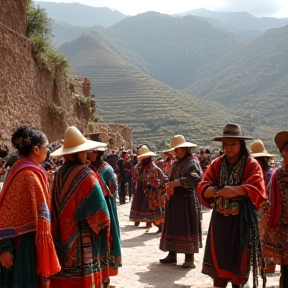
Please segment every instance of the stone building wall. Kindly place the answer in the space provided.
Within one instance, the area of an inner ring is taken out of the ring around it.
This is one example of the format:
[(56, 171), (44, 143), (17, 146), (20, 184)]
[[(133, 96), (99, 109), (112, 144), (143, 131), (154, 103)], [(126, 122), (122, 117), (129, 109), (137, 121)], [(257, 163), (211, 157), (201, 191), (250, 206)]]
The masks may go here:
[(116, 148), (124, 147), (125, 149), (133, 147), (132, 134), (131, 130), (128, 126), (124, 124), (110, 123), (103, 123), (99, 122), (101, 123), (94, 123), (93, 125), (92, 132), (90, 129), (90, 134), (96, 134), (99, 140), (97, 141), (108, 143), (108, 147), (111, 149), (118, 149)]

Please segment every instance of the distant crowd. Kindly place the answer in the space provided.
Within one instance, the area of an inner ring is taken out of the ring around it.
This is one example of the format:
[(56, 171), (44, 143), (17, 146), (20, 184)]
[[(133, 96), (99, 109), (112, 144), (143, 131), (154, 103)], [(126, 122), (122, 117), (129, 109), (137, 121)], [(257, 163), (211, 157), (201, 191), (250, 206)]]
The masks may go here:
[[(147, 144), (135, 148), (123, 147), (113, 150), (107, 148), (107, 143), (89, 140), (73, 125), (64, 132), (64, 139), (50, 144), (44, 133), (36, 129), (25, 126), (18, 127), (11, 137), (13, 152), (4, 143), (0, 145), (0, 287), (10, 288), (23, 287), (35, 288), (39, 287), (100, 288), (110, 287), (111, 277), (116, 276), (122, 264), (121, 233), (118, 220), (117, 206), (132, 202), (129, 217), (136, 229), (142, 221), (148, 229), (154, 225), (161, 234), (159, 249), (168, 254), (159, 260), (162, 265), (177, 264), (177, 254), (185, 253), (185, 259), (181, 267), (187, 269), (195, 269), (194, 255), (203, 247), (202, 240), (201, 213), (204, 209), (212, 211), (201, 272), (212, 278), (214, 287), (226, 287), (230, 282), (233, 288), (246, 288), (251, 271), (253, 276), (253, 287), (259, 287), (258, 280), (259, 274), (265, 287), (267, 273), (274, 273), (276, 265), (281, 266), (280, 288), (288, 288), (288, 159), (288, 131), (282, 131), (276, 134), (275, 143), (284, 161), (278, 165), (274, 162), (275, 156), (267, 151), (262, 140), (243, 135), (240, 125), (231, 122), (224, 127), (221, 134), (212, 140), (221, 143), (221, 149), (210, 152), (209, 146), (200, 148), (194, 143), (187, 141), (183, 135), (174, 135), (166, 149), (153, 152)], [(250, 145), (246, 145), (247, 139), (252, 141)]]

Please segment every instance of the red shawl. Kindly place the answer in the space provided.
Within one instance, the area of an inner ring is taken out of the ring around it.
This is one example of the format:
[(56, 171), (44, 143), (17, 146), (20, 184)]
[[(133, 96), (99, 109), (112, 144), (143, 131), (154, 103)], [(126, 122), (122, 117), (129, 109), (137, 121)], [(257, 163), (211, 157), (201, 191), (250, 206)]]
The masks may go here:
[[(263, 202), (267, 200), (267, 194), (265, 186), (265, 182), (263, 176), (262, 170), (259, 164), (254, 158), (248, 157), (246, 165), (242, 177), (242, 182), (241, 186), (245, 189), (252, 202), (255, 206), (258, 209)], [(206, 171), (201, 182), (198, 185), (197, 193), (200, 201), (202, 205), (209, 206), (209, 205), (203, 197), (203, 192), (210, 186), (214, 186), (217, 182), (220, 170), (221, 164), (226, 154), (224, 154), (213, 161)]]
[(45, 173), (37, 164), (26, 158), (22, 158), (14, 164), (5, 182), (0, 195), (0, 240), (9, 239), (34, 231), (36, 232), (36, 237), (35, 241), (37, 256), (37, 273), (42, 276), (49, 276), (61, 270), (60, 267), (51, 234), (49, 203), (48, 181)]
[(271, 177), (270, 183), (268, 188), (270, 191), (269, 195), (271, 204), (270, 210), (269, 225), (270, 227), (275, 228), (277, 225), (280, 218), (282, 209), (281, 198), (281, 191), (280, 182), (278, 179), (277, 175), (278, 169), (282, 169), (282, 167), (280, 167), (274, 171)]

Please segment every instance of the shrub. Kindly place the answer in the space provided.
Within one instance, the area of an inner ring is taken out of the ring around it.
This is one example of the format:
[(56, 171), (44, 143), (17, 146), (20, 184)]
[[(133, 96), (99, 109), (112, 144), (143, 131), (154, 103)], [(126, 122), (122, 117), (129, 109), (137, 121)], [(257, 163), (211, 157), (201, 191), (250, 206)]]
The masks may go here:
[(61, 106), (56, 105), (56, 104), (52, 102), (48, 104), (45, 108), (45, 112), (51, 117), (55, 118), (55, 117), (59, 119), (59, 120), (63, 120), (64, 118), (64, 112)]
[(51, 20), (46, 13), (45, 9), (41, 9), (38, 5), (37, 8), (31, 0), (28, 4), (27, 17), (27, 21), (26, 36), (31, 39), (32, 45), (32, 50), (34, 57), (38, 64), (40, 68), (46, 69), (50, 72), (55, 76), (61, 74), (67, 76), (69, 70), (69, 66), (68, 62), (63, 54), (59, 54), (53, 46), (51, 41), (52, 37), (52, 31)]

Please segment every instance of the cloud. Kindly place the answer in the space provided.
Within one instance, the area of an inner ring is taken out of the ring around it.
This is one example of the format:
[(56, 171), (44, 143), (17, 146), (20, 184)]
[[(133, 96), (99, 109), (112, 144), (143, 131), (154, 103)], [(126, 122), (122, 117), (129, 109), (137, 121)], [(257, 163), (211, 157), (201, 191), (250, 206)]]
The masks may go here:
[(222, 11), (232, 12), (241, 11), (245, 11), (250, 13), (255, 16), (259, 17), (268, 16), (276, 16), (282, 14), (284, 10), (285, 11), (287, 12), (287, 0), (226, 0), (220, 7), (219, 5), (217, 10)]

